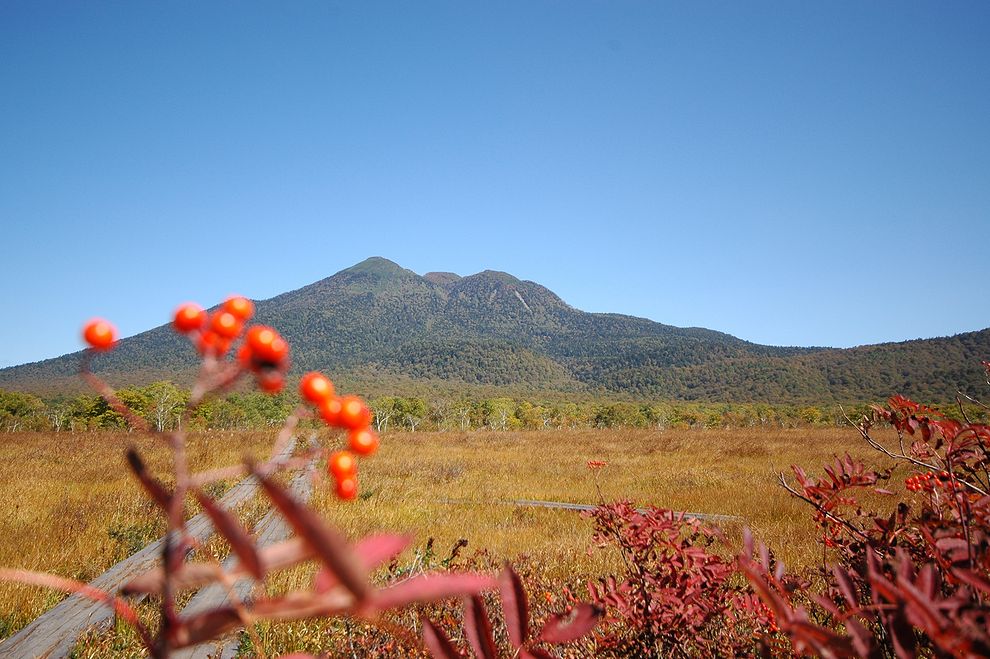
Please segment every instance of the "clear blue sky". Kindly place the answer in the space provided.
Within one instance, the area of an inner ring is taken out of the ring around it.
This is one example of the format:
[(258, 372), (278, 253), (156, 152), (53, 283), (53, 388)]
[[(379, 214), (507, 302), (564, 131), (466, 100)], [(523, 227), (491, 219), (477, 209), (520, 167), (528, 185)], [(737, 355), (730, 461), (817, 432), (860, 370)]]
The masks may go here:
[(382, 255), (418, 272), (501, 270), (542, 283), (582, 310), (629, 313), (680, 326), (705, 326), (765, 344), (841, 346), (951, 334), (990, 326), (987, 268), (990, 218), (990, 3), (981, 2), (418, 2), (6, 2), (0, 3), (0, 219), (2, 223), (0, 367), (55, 356), (79, 348), (78, 327), (92, 314), (108, 317), (128, 336), (166, 321), (174, 305), (189, 298), (211, 305), (233, 291), (263, 299), (310, 283), (372, 255)]

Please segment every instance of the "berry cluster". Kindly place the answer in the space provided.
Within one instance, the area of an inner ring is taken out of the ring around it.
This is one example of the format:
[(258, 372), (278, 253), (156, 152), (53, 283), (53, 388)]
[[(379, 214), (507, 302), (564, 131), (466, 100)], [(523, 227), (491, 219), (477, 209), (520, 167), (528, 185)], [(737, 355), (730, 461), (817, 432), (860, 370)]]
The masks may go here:
[(379, 437), (370, 427), (372, 416), (371, 410), (359, 397), (350, 395), (341, 397), (336, 395), (333, 383), (324, 375), (318, 372), (309, 372), (302, 377), (299, 387), (301, 396), (316, 408), (321, 417), (328, 426), (348, 430), (348, 442), (350, 450), (343, 450), (333, 453), (328, 460), (328, 472), (335, 478), (337, 495), (342, 499), (351, 500), (357, 496), (357, 460), (355, 455), (367, 456), (372, 454), (378, 449)]
[(262, 325), (253, 325), (245, 330), (245, 325), (254, 313), (254, 305), (249, 299), (239, 296), (231, 296), (219, 308), (209, 315), (199, 304), (189, 303), (181, 304), (173, 316), (173, 326), (178, 332), (191, 336), (201, 355), (221, 358), (227, 354), (234, 342), (243, 335), (244, 339), (237, 353), (237, 358), (241, 365), (255, 375), (259, 388), (269, 393), (276, 393), (282, 390), (289, 365), (289, 345), (273, 328)]
[(931, 492), (940, 489), (947, 491), (951, 491), (957, 487), (957, 482), (953, 475), (944, 470), (936, 473), (931, 471), (916, 474), (906, 479), (905, 483), (908, 490), (913, 492), (926, 491)]
[[(175, 330), (188, 336), (202, 356), (221, 359), (229, 352), (234, 342), (244, 337), (236, 353), (237, 363), (242, 370), (253, 372), (260, 389), (274, 394), (282, 390), (289, 367), (289, 345), (273, 328), (263, 325), (244, 326), (254, 316), (254, 304), (245, 297), (232, 296), (210, 315), (197, 303), (183, 303), (174, 313), (172, 324)], [(337, 396), (332, 382), (320, 372), (309, 372), (301, 378), (299, 389), (302, 398), (315, 407), (319, 415), (328, 426), (348, 431), (349, 450), (336, 451), (328, 457), (328, 471), (335, 479), (337, 496), (349, 501), (358, 495), (357, 456), (369, 456), (377, 450), (380, 441), (378, 436), (371, 428), (372, 412), (362, 399), (354, 395)], [(116, 329), (104, 319), (93, 319), (84, 326), (83, 337), (91, 348), (98, 351), (106, 351), (115, 347)]]

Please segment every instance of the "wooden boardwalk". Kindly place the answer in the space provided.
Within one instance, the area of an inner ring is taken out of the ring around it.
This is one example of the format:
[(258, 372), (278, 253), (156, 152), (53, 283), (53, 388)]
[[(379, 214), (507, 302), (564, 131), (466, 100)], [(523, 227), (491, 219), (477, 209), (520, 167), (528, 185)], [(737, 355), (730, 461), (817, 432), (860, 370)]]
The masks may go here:
[[(284, 519), (275, 509), (271, 509), (255, 526), (256, 545), (259, 549), (287, 540), (291, 534), (291, 529)], [(205, 643), (172, 652), (170, 656), (176, 659), (207, 659), (211, 657), (235, 657), (237, 649), (237, 635), (233, 637)], [(200, 590), (187, 604), (180, 614), (184, 617), (226, 605), (230, 602), (230, 593), (220, 584), (213, 584)], [(298, 502), (308, 502), (311, 494), (312, 474), (315, 469), (318, 456), (314, 456), (305, 469), (296, 475), (290, 482), (288, 487), (289, 491)], [(257, 583), (253, 579), (245, 578), (237, 582), (233, 587), (234, 594), (241, 603), (248, 600)], [(231, 555), (221, 564), (225, 570), (230, 569), (237, 560), (235, 556)]]
[[(81, 634), (91, 627), (107, 624), (113, 616), (113, 608), (73, 593), (0, 644), (0, 658), (46, 657), (55, 658), (66, 657)], [(112, 567), (88, 584), (115, 595), (122, 585), (159, 564), (162, 556), (164, 538), (160, 538)], [(233, 509), (251, 499), (257, 491), (259, 482), (253, 477), (247, 477), (239, 482), (218, 501), (224, 508)], [(213, 533), (213, 525), (206, 513), (201, 513), (187, 521), (187, 531), (198, 543), (205, 543)], [(278, 457), (288, 457), (296, 444), (293, 437)]]

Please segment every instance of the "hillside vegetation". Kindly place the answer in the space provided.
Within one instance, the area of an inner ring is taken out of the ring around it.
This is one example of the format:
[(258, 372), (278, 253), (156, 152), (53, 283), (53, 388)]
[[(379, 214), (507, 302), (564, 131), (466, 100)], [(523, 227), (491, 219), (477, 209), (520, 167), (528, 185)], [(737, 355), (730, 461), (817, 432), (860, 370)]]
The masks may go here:
[[(679, 328), (631, 316), (583, 312), (571, 307), (544, 286), (492, 270), (461, 278), (451, 273), (417, 274), (376, 256), (313, 284), (257, 303), (257, 322), (277, 326), (293, 347), (294, 373), (318, 369), (355, 382), (374, 380), (398, 395), (431, 388), (492, 387), (515, 392), (561, 392), (619, 396), (630, 399), (796, 403), (823, 403), (883, 399), (892, 391), (932, 401), (952, 401), (959, 387), (972, 393), (983, 380), (979, 361), (990, 355), (990, 329), (950, 337), (841, 349), (772, 347), (750, 343), (724, 333), (698, 328)], [(196, 357), (186, 341), (163, 325), (122, 341), (114, 353), (100, 356), (94, 368), (117, 384), (139, 385), (166, 378), (185, 385), (193, 378)], [(42, 393), (78, 390), (78, 355), (67, 356), (0, 370), (1, 388)]]

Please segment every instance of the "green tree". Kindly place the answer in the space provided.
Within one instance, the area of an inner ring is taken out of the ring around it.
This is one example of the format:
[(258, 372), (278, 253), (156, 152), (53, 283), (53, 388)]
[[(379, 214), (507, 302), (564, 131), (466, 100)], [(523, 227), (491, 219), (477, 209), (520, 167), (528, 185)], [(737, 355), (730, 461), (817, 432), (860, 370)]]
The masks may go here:
[(142, 412), (145, 419), (159, 432), (175, 428), (180, 418), (179, 414), (188, 400), (189, 394), (179, 388), (170, 381), (158, 381), (139, 390), (144, 398), (144, 408)]
[(10, 432), (21, 430), (35, 430), (45, 426), (45, 406), (42, 400), (36, 396), (26, 393), (0, 390), (0, 428)]
[(378, 433), (385, 433), (388, 429), (389, 422), (397, 416), (397, 398), (393, 396), (381, 396), (371, 400), (369, 404), (373, 414), (373, 419)]
[(518, 419), (515, 415), (516, 408), (516, 404), (513, 399), (506, 397), (501, 397), (485, 400), (483, 406), (486, 425), (494, 430), (507, 430), (521, 425)]
[(422, 398), (401, 398), (397, 399), (396, 408), (396, 413), (399, 418), (399, 421), (414, 431), (417, 427), (428, 414), (428, 408), (426, 403)]

